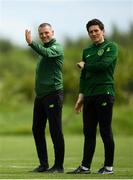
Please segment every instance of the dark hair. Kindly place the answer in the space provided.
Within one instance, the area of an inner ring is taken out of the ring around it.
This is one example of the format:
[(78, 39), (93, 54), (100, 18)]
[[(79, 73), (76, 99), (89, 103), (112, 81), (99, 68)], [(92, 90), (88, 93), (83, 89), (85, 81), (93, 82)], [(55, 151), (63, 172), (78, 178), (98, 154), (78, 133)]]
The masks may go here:
[(39, 25), (38, 29), (42, 27), (44, 27), (48, 26), (52, 28), (51, 24), (47, 23), (43, 23)]
[(93, 19), (89, 21), (88, 22), (86, 25), (87, 31), (89, 31), (90, 26), (94, 25), (98, 25), (101, 30), (104, 30), (104, 24), (98, 19)]

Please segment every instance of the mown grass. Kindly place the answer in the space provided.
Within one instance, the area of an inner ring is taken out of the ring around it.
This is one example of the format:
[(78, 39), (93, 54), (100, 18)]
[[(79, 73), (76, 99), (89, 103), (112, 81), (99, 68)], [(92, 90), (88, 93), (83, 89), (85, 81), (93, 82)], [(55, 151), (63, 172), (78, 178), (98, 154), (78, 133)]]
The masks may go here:
[[(101, 175), (93, 174), (102, 166), (103, 160), (103, 145), (100, 138), (97, 136), (97, 145), (96, 150), (93, 161), (91, 171), (92, 169), (92, 174), (84, 175), (72, 175), (66, 174), (66, 172), (71, 170), (79, 165), (81, 161), (82, 157), (83, 135), (65, 135), (65, 146), (66, 144), (65, 153), (65, 159), (64, 163), (65, 173), (60, 174), (56, 173), (54, 174), (38, 173), (33, 173), (32, 170), (38, 165), (38, 161), (35, 148), (34, 142), (32, 136), (0, 136), (0, 179), (105, 179), (129, 179), (133, 178), (133, 158), (132, 154), (133, 150), (133, 137), (125, 137), (120, 136), (115, 137), (116, 146), (115, 155), (115, 160), (114, 167), (115, 173), (112, 175)], [(53, 148), (51, 140), (49, 136), (47, 136), (48, 151), (49, 159), (49, 163), (51, 167), (54, 161), (53, 156)]]

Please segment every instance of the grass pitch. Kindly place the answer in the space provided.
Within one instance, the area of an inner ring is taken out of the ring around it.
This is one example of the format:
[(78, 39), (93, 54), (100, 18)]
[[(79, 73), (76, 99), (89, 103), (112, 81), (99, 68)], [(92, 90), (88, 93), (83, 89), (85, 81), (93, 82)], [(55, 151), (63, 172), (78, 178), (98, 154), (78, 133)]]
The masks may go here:
[[(112, 175), (101, 175), (93, 174), (102, 166), (103, 160), (103, 145), (101, 139), (97, 136), (97, 143), (96, 150), (93, 161), (91, 171), (92, 169), (92, 174), (80, 175), (74, 175), (66, 174), (66, 172), (75, 168), (80, 164), (82, 157), (83, 138), (82, 135), (65, 135), (65, 144), (66, 148), (64, 165), (65, 173), (61, 174), (55, 173), (56, 174), (37, 173), (33, 173), (32, 170), (38, 165), (38, 161), (35, 148), (34, 142), (32, 136), (1, 136), (0, 139), (0, 179), (105, 179), (133, 179), (133, 158), (132, 154), (133, 150), (133, 137), (116, 137), (115, 140), (116, 145), (114, 169), (115, 173)], [(50, 166), (52, 166), (54, 161), (53, 156), (53, 146), (50, 138), (48, 135), (47, 139), (49, 162)]]

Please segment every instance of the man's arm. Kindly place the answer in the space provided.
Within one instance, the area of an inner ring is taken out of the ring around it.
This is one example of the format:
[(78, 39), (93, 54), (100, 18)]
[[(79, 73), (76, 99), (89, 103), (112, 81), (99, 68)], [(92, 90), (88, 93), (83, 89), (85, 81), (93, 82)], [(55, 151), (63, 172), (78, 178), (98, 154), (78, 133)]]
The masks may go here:
[(52, 58), (53, 57), (57, 57), (61, 55), (63, 55), (63, 48), (62, 47), (58, 45), (54, 45), (50, 47), (46, 48), (42, 45), (33, 41), (31, 42), (33, 43), (29, 44), (31, 48), (39, 54), (39, 55)]
[(30, 47), (40, 55), (42, 56), (49, 57), (57, 57), (61, 55), (63, 55), (63, 48), (59, 45), (54, 45), (50, 47), (46, 48), (42, 45), (33, 41), (32, 38), (31, 31), (27, 30), (25, 30), (25, 37), (26, 41)]
[(83, 105), (83, 103), (84, 95), (81, 93), (79, 93), (79, 95), (75, 105), (75, 109), (76, 113), (80, 113), (82, 109)]
[[(85, 77), (86, 71), (85, 69), (79, 68), (82, 69), (80, 77), (79, 91), (79, 95), (75, 105), (75, 111), (78, 113), (80, 113), (82, 109), (83, 105), (84, 95), (85, 81)], [(83, 62), (82, 60), (81, 62)]]

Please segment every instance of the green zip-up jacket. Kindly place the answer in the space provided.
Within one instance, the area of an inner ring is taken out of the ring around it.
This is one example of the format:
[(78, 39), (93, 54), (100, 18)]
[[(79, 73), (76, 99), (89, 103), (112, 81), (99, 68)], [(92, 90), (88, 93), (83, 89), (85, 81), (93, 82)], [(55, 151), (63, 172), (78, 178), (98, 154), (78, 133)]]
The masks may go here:
[(33, 41), (30, 45), (30, 47), (40, 55), (39, 57), (39, 61), (36, 68), (36, 72), (35, 87), (36, 96), (41, 97), (42, 97), (51, 93), (54, 91), (63, 89), (63, 85), (62, 70), (64, 59), (64, 53), (63, 49), (60, 44), (57, 43), (55, 39), (52, 39), (50, 42), (42, 45), (37, 43)]
[(85, 63), (83, 70), (81, 71), (80, 82), (80, 93), (83, 93), (85, 97), (86, 96), (91, 96), (103, 94), (109, 94), (113, 96), (115, 95), (114, 84), (114, 80), (113, 76), (116, 63), (117, 59), (118, 51), (117, 45), (113, 42), (112, 42), (105, 40), (104, 41), (104, 42), (100, 44), (92, 44), (90, 47), (83, 50), (83, 60)]

